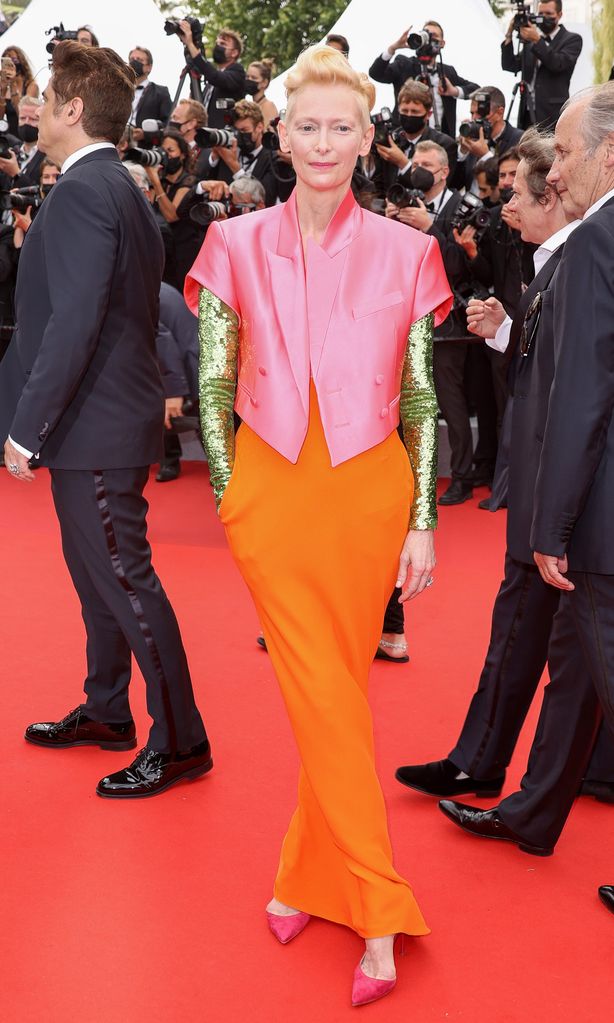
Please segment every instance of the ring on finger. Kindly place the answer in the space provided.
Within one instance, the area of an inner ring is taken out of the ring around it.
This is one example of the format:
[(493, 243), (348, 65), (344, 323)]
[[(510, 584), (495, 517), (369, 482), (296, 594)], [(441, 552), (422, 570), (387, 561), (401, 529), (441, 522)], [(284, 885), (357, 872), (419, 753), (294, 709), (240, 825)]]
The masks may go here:
[(434, 582), (434, 577), (430, 575), (426, 582), (425, 587), (430, 587)]

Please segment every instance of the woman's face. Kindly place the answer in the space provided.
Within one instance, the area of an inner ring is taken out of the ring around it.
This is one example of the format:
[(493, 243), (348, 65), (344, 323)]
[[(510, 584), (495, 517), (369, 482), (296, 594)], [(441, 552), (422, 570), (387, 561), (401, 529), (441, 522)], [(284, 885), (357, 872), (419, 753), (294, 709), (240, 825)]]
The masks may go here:
[(247, 70), (246, 77), (250, 81), (257, 85), (258, 92), (265, 89), (266, 84), (264, 80), (261, 76), (258, 70), (254, 65), (250, 65)]
[(179, 158), (183, 160), (182, 154), (179, 146), (175, 140), (170, 138), (166, 138), (163, 140), (162, 147), (169, 158), (170, 159), (175, 158)]
[(60, 172), (58, 166), (45, 166), (42, 171), (40, 182), (41, 185), (55, 185)]
[(346, 85), (309, 84), (300, 89), (294, 100), (289, 121), (285, 125), (280, 121), (279, 130), (282, 151), (291, 153), (293, 165), (298, 179), (311, 188), (321, 191), (338, 188), (349, 183), (358, 157), (369, 152), (374, 130), (371, 124), (365, 130), (357, 95)]

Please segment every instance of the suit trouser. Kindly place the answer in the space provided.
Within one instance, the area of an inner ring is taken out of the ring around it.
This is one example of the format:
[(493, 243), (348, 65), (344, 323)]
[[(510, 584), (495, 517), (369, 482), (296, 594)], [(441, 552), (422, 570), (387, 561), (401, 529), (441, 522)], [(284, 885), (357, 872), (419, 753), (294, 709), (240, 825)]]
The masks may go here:
[[(490, 641), (478, 687), (473, 697), (459, 738), (449, 757), (458, 768), (478, 780), (501, 776), (509, 764), (521, 730), (546, 665), (553, 623), (559, 604), (559, 591), (544, 583), (536, 567), (516, 560), (506, 553), (504, 578), (496, 598), (493, 611)], [(606, 782), (614, 782), (614, 741), (606, 728), (600, 732), (586, 776)], [(578, 669), (585, 677), (589, 676), (582, 664)]]
[(470, 481), (473, 461), (473, 441), (465, 388), (465, 364), (467, 356), (467, 342), (436, 340), (434, 346), (433, 366), (436, 395), (439, 407), (448, 426), (448, 436), (451, 452), (451, 475), (453, 479)]
[(466, 387), (471, 406), (475, 409), (478, 426), (478, 438), (473, 455), (473, 461), (481, 473), (493, 476), (497, 453), (498, 439), (498, 409), (495, 395), (489, 350), (483, 342), (469, 344), (466, 366)]
[(569, 572), (568, 577), (576, 587), (572, 593), (562, 592), (558, 611), (555, 617), (549, 651), (550, 684), (546, 688), (536, 734), (520, 790), (499, 803), (500, 817), (515, 832), (530, 842), (544, 846), (553, 846), (559, 837), (571, 808), (592, 750), (595, 735), (603, 714), (614, 743), (614, 576)]
[(51, 469), (52, 491), (61, 530), (64, 557), (81, 603), (87, 638), (86, 712), (94, 719), (108, 723), (125, 722), (131, 718), (128, 696), (132, 652), (145, 680), (148, 711), (153, 720), (148, 745), (160, 753), (188, 749), (207, 738), (203, 723), (195, 702), (189, 670), (176, 617), (152, 565), (146, 519), (148, 505), (142, 494), (149, 475), (148, 467), (93, 471)]

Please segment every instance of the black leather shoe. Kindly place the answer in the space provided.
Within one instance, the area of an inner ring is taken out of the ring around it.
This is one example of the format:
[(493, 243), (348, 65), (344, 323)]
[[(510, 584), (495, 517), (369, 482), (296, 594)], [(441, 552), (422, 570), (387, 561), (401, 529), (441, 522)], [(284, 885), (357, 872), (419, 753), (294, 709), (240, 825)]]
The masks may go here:
[(175, 480), (179, 477), (181, 470), (180, 461), (172, 462), (163, 462), (160, 464), (160, 468), (156, 476), (156, 482), (166, 482)]
[(610, 912), (614, 913), (614, 885), (604, 885), (598, 888), (598, 895), (602, 902)]
[(447, 758), (426, 764), (411, 766), (401, 766), (395, 773), (395, 778), (405, 786), (430, 795), (443, 797), (473, 793), (477, 796), (496, 797), (500, 795), (505, 779), (505, 774), (493, 779), (480, 780), (467, 776)]
[(98, 784), (96, 791), (99, 796), (114, 798), (138, 798), (152, 796), (161, 792), (182, 779), (191, 779), (201, 776), (212, 769), (213, 763), (209, 742), (205, 741), (185, 752), (172, 755), (168, 753), (159, 753), (146, 746), (139, 753), (133, 762), (125, 769), (103, 778)]
[(455, 505), (463, 503), (472, 498), (473, 494), (473, 489), (471, 484), (458, 480), (454, 480), (447, 489), (440, 497), (437, 503), (440, 505)]
[(438, 805), (444, 815), (463, 830), (476, 836), (507, 841), (517, 844), (521, 851), (540, 856), (550, 856), (553, 852), (553, 848), (535, 846), (526, 842), (505, 825), (499, 816), (498, 807), (484, 811), (450, 800), (441, 800)]
[(92, 719), (85, 713), (84, 705), (80, 705), (59, 722), (51, 722), (35, 723), (28, 726), (24, 737), (28, 742), (45, 747), (62, 748), (93, 745), (108, 750), (128, 751), (137, 745), (135, 725), (132, 720), (120, 724), (99, 722)]
[(257, 638), (257, 643), (261, 649), (263, 649), (266, 653), (267, 649), (266, 641), (263, 635), (259, 635)]
[(483, 510), (491, 511), (491, 498), (484, 498), (478, 502), (478, 509)]
[(595, 780), (588, 780), (584, 779), (580, 789), (580, 795), (592, 796), (598, 801), (605, 803), (614, 804), (614, 784)]

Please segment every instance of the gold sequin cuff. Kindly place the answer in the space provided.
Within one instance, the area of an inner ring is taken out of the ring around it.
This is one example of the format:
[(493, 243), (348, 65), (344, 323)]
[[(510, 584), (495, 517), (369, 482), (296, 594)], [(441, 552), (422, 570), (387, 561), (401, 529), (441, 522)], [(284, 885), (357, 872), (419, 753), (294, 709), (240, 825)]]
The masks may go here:
[(199, 295), (199, 393), (201, 426), (203, 443), (208, 462), (216, 505), (218, 509), (233, 469), (235, 453), (234, 419), (233, 414), (236, 389), (239, 342), (239, 326), (237, 314), (216, 296), (205, 288), (201, 288)]
[(414, 492), (409, 524), (409, 529), (424, 530), (435, 529), (437, 522), (436, 493), (438, 446), (437, 402), (433, 378), (433, 340), (434, 314), (429, 313), (414, 323), (410, 330), (404, 362), (401, 387), (400, 410), (405, 442), (414, 476)]

